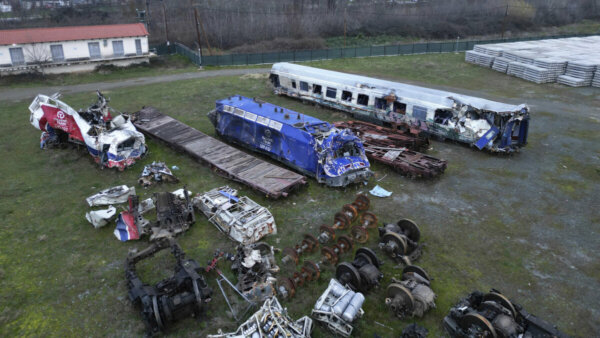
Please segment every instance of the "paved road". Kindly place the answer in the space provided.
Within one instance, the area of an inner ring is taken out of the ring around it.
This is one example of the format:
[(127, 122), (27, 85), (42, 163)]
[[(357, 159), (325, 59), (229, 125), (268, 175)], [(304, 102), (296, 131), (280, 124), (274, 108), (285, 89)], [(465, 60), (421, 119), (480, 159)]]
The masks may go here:
[(32, 98), (38, 94), (52, 94), (59, 91), (65, 94), (99, 90), (110, 90), (118, 88), (148, 84), (160, 83), (191, 79), (221, 76), (230, 76), (265, 73), (269, 72), (270, 68), (257, 68), (253, 69), (229, 69), (205, 71), (146, 77), (135, 78), (112, 82), (101, 82), (62, 86), (52, 86), (25, 88), (18, 88), (6, 90), (0, 90), (0, 101), (10, 100), (14, 101)]

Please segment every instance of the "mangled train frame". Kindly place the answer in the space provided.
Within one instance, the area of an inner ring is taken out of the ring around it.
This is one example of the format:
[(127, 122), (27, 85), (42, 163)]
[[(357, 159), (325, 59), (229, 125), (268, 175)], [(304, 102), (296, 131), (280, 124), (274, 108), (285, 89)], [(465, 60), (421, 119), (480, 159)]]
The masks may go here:
[(276, 94), (289, 96), (347, 112), (358, 119), (371, 121), (388, 126), (394, 126), (401, 123), (416, 124), (430, 134), (445, 139), (450, 139), (494, 152), (511, 153), (526, 145), (529, 122), (529, 109), (525, 104), (517, 105), (507, 104), (465, 95), (379, 79), (287, 63), (277, 63), (272, 66), (270, 78)]

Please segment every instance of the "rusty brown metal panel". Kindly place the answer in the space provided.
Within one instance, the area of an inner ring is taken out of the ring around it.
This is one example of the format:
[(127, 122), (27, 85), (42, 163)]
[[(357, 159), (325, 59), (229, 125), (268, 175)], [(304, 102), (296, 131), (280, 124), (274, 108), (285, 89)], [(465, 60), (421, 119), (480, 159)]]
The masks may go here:
[(391, 128), (384, 127), (361, 121), (340, 121), (333, 124), (339, 128), (347, 128), (351, 130), (362, 140), (366, 154), (371, 160), (383, 163), (390, 166), (404, 175), (411, 177), (431, 178), (441, 175), (445, 170), (447, 166), (447, 160), (440, 159), (418, 152), (421, 149), (425, 150), (429, 146), (429, 141), (419, 129), (414, 126), (402, 125), (396, 125)]
[(146, 107), (134, 114), (133, 120), (135, 127), (147, 135), (159, 139), (174, 148), (187, 153), (196, 159), (216, 169), (222, 174), (234, 180), (245, 184), (256, 190), (266, 194), (270, 198), (286, 197), (289, 192), (307, 183), (305, 177), (292, 171), (280, 167), (255, 157), (217, 140), (160, 112), (152, 107)]

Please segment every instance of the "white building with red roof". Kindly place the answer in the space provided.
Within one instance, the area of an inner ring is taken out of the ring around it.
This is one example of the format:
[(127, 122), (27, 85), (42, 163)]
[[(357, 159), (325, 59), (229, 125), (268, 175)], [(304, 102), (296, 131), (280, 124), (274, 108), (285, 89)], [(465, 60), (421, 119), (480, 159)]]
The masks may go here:
[(126, 66), (134, 63), (147, 62), (149, 57), (148, 40), (148, 32), (142, 23), (128, 24), (35, 28), (4, 30), (0, 30), (0, 74), (25, 72), (37, 68), (44, 67), (44, 72), (55, 73), (93, 70), (98, 64), (113, 64), (119, 66)]

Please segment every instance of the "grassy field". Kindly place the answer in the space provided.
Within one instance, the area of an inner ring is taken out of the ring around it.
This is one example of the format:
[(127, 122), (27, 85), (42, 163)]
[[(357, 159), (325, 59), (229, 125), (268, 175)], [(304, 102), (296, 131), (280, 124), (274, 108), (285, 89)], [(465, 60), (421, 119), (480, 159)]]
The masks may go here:
[[(367, 294), (364, 317), (357, 322), (354, 334), (361, 337), (396, 337), (407, 324), (414, 322), (427, 326), (431, 337), (444, 336), (441, 319), (458, 299), (473, 290), (498, 289), (532, 313), (555, 324), (571, 336), (590, 337), (600, 332), (599, 262), (600, 214), (596, 206), (600, 195), (599, 106), (600, 90), (592, 88), (568, 88), (557, 85), (537, 85), (464, 63), (464, 54), (446, 54), (323, 61), (312, 65), (457, 90), (514, 103), (528, 102), (533, 109), (528, 148), (513, 157), (493, 156), (451, 143), (433, 142), (429, 153), (449, 160), (448, 170), (441, 178), (430, 181), (407, 180), (382, 165), (372, 165), (377, 177), (366, 186), (359, 185), (341, 189), (329, 189), (311, 180), (309, 186), (283, 200), (271, 201), (246, 187), (214, 175), (210, 169), (149, 139), (150, 155), (125, 172), (98, 169), (86, 152), (72, 148), (39, 150), (39, 132), (28, 123), (28, 102), (0, 103), (4, 121), (0, 126), (0, 152), (4, 182), (0, 189), (0, 291), (0, 336), (133, 336), (145, 333), (140, 315), (127, 300), (123, 263), (129, 249), (146, 247), (146, 240), (122, 244), (112, 234), (114, 223), (96, 231), (85, 219), (85, 198), (103, 188), (121, 184), (134, 185), (143, 165), (159, 159), (182, 169), (174, 173), (195, 193), (228, 184), (273, 211), (280, 233), (265, 239), (278, 248), (294, 245), (305, 232), (316, 233), (320, 224), (332, 222), (334, 213), (358, 194), (378, 184), (395, 193), (389, 198), (372, 200), (372, 211), (384, 222), (394, 222), (404, 217), (414, 219), (421, 228), (425, 250), (418, 263), (434, 278), (432, 286), (437, 295), (437, 307), (420, 319), (397, 320), (384, 308), (385, 288), (402, 270), (382, 254), (384, 277), (381, 287)], [(114, 109), (131, 112), (149, 104), (211, 135), (215, 134), (206, 116), (216, 100), (234, 94), (259, 98), (330, 121), (345, 119), (346, 115), (273, 95), (265, 76), (211, 78), (125, 88), (109, 93)], [(187, 319), (170, 328), (168, 336), (196, 336), (236, 329), (215, 282), (215, 274), (208, 274), (209, 283), (215, 290), (213, 301), (201, 319)], [(189, 257), (205, 265), (217, 248), (232, 251), (234, 246), (199, 213), (195, 225), (177, 239)], [(334, 268), (325, 268), (319, 281), (301, 288), (294, 299), (283, 302), (294, 319), (308, 313), (334, 273)], [(170, 256), (164, 253), (141, 265), (142, 276), (154, 282), (169, 274)], [(73, 107), (85, 106), (95, 100), (92, 92), (63, 97)], [(173, 184), (146, 189), (136, 187), (142, 199), (159, 190), (173, 191), (181, 186)], [(377, 235), (373, 229), (367, 246), (376, 249)], [(313, 337), (329, 337), (328, 332), (316, 326)], [(235, 281), (226, 262), (219, 266)], [(290, 275), (294, 269), (283, 266), (281, 276)], [(317, 261), (318, 253), (305, 257)], [(348, 261), (354, 256), (347, 254), (341, 258)]]

